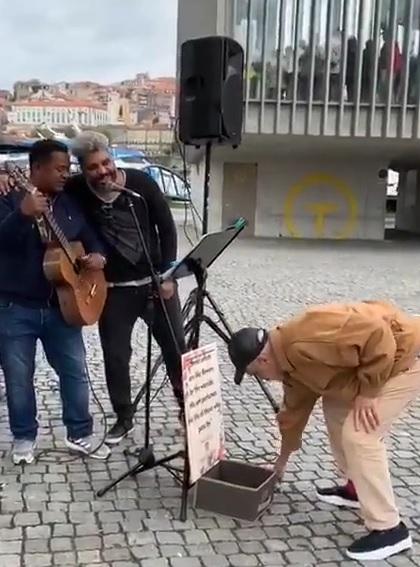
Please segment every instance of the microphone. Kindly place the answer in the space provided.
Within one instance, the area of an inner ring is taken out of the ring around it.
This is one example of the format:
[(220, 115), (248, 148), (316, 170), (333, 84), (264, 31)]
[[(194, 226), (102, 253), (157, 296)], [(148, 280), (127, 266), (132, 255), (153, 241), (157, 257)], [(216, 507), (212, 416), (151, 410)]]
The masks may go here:
[(109, 188), (116, 192), (123, 193), (125, 193), (137, 199), (143, 200), (143, 197), (134, 191), (126, 187), (115, 182), (110, 182), (108, 185)]

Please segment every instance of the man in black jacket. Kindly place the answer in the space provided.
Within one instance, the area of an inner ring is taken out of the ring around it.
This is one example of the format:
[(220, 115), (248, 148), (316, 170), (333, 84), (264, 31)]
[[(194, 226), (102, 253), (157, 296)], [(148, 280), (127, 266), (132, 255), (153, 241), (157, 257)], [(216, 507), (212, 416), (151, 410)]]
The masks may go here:
[(83, 174), (72, 177), (66, 184), (66, 190), (76, 198), (91, 222), (101, 236), (107, 246), (105, 273), (110, 286), (107, 300), (99, 325), (100, 336), (103, 351), (107, 384), (111, 401), (117, 420), (107, 435), (107, 443), (116, 444), (133, 429), (133, 414), (130, 377), (131, 337), (134, 325), (139, 317), (152, 325), (153, 334), (161, 349), (173, 390), (181, 410), (183, 405), (181, 360), (180, 355), (186, 349), (179, 300), (175, 282), (166, 282), (161, 285), (160, 293), (166, 307), (175, 337), (170, 332), (160, 298), (152, 297), (150, 284), (145, 286), (142, 280), (150, 275), (149, 265), (130, 210), (130, 197), (111, 188), (113, 181), (138, 193), (140, 199), (133, 199), (133, 205), (140, 224), (156, 271), (161, 273), (170, 267), (177, 257), (177, 236), (175, 224), (169, 207), (160, 189), (150, 176), (145, 173), (134, 169), (118, 170), (110, 154), (106, 137), (95, 132), (84, 132), (74, 142), (72, 150), (79, 161)]

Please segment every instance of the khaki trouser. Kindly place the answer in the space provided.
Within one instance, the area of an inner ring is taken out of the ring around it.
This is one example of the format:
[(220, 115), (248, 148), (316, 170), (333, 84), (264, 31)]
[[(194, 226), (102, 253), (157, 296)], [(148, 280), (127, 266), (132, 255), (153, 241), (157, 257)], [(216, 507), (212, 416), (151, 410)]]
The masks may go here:
[(420, 361), (417, 361), (410, 370), (389, 380), (378, 397), (378, 407), (380, 426), (375, 432), (367, 434), (364, 430), (355, 431), (351, 405), (328, 398), (323, 398), (323, 408), (333, 454), (337, 464), (344, 477), (353, 481), (359, 500), (366, 527), (370, 530), (382, 530), (396, 526), (400, 519), (394, 495), (388, 465), (384, 437), (389, 431), (393, 423), (403, 411), (420, 393)]

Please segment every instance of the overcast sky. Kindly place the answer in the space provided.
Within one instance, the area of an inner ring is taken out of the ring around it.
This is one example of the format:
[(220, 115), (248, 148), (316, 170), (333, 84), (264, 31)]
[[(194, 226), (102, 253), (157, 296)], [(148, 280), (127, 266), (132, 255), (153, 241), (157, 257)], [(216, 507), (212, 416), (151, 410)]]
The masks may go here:
[(0, 0), (0, 36), (1, 40), (0, 79), (0, 88), (11, 88), (15, 81), (36, 78), (48, 82), (86, 80), (108, 83), (132, 77), (138, 72), (149, 72), (152, 76), (175, 75), (177, 0)]

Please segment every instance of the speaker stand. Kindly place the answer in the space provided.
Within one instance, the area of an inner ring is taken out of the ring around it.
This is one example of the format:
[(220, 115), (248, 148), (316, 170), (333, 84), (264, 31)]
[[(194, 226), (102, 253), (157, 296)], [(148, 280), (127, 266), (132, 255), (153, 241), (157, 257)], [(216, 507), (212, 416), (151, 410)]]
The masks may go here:
[(204, 190), (202, 222), (202, 236), (208, 233), (208, 208), (209, 202), (210, 180), (211, 157), (212, 153), (212, 142), (208, 141), (206, 144), (205, 155), (205, 161), (204, 184)]

